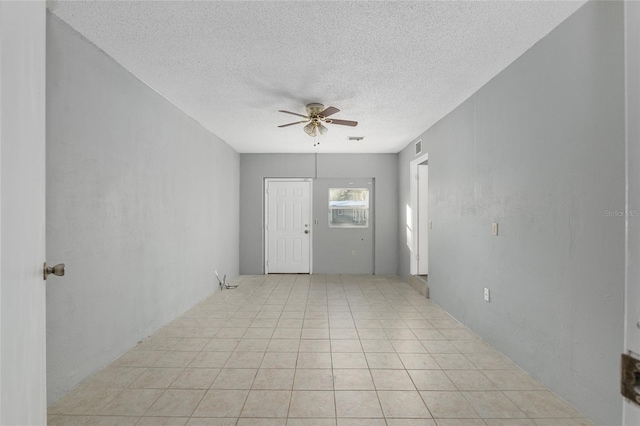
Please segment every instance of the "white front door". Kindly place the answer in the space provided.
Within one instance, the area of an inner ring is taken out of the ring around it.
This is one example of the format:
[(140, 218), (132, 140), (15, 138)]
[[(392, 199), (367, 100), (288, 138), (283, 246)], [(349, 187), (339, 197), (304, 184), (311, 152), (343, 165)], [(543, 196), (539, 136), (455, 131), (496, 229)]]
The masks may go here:
[(0, 250), (0, 425), (43, 425), (47, 424), (46, 385), (46, 323), (45, 282), (43, 278), (43, 264), (45, 260), (45, 85), (46, 11), (44, 2), (0, 2)]
[[(625, 353), (631, 352), (636, 358), (640, 358), (640, 2), (625, 2), (626, 89), (627, 94), (626, 98), (627, 190), (626, 241), (625, 345), (623, 349)], [(627, 426), (640, 424), (640, 405), (624, 399), (623, 406), (623, 424)]]
[(310, 261), (311, 217), (311, 180), (293, 180), (289, 181), (275, 180), (266, 180), (266, 217), (265, 221), (266, 243), (266, 258), (265, 273), (311, 273)]
[(428, 234), (429, 230), (428, 223), (428, 165), (419, 165), (418, 168), (418, 275), (428, 275)]

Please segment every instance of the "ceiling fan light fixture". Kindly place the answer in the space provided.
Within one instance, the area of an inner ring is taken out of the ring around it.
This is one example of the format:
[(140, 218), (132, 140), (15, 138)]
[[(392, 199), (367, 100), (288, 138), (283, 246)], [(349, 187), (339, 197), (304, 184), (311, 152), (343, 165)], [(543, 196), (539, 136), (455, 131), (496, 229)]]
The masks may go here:
[(328, 130), (324, 125), (320, 124), (317, 125), (320, 135), (324, 135), (327, 131)]
[(311, 122), (305, 126), (304, 130), (309, 136), (314, 137), (318, 135), (318, 123), (312, 122)]

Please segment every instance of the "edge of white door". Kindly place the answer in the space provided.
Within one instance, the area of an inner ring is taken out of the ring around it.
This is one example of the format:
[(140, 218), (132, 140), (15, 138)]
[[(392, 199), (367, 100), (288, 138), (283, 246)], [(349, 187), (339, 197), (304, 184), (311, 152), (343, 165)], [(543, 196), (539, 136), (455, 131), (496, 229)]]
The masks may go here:
[(45, 259), (45, 176), (46, 156), (45, 152), (46, 18), (46, 6), (44, 1), (24, 2), (0, 2), (0, 242), (0, 425), (43, 425), (47, 423), (46, 372), (46, 289), (43, 277), (43, 266)]

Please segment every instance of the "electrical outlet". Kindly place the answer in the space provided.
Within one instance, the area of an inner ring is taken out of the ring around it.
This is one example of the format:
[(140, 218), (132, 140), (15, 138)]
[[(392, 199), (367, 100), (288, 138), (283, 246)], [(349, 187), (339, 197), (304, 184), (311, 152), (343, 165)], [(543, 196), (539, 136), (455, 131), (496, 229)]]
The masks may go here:
[(428, 224), (428, 228), (431, 229), (433, 228), (433, 224), (432, 221), (429, 221)]
[(492, 233), (494, 236), (498, 236), (498, 223), (496, 222), (495, 221), (492, 225)]
[(356, 250), (352, 250), (351, 254), (353, 255), (351, 256), (356, 256)]
[(488, 288), (484, 288), (484, 301), (489, 302), (490, 300), (490, 290)]

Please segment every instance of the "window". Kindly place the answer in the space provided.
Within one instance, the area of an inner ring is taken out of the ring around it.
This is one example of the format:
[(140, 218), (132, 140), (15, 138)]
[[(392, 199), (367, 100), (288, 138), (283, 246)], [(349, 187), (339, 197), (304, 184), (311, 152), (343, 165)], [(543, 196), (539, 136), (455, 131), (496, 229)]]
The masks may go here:
[(369, 190), (365, 188), (329, 188), (329, 227), (334, 228), (369, 228)]

